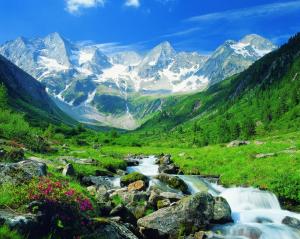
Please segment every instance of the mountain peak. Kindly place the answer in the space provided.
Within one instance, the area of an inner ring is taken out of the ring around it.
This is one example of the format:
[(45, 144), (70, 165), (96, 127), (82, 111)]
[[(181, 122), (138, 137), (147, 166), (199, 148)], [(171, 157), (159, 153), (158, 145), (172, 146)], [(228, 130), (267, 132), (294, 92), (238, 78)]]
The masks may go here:
[(46, 36), (44, 39), (45, 42), (49, 42), (50, 44), (50, 42), (57, 43), (62, 43), (66, 44), (64, 43), (69, 42), (57, 32), (53, 32), (55, 33), (52, 33)]
[(244, 37), (239, 41), (240, 43), (249, 44), (259, 48), (262, 48), (267, 47), (271, 49), (275, 49), (276, 47), (271, 41), (259, 35), (255, 34), (249, 34)]
[(169, 41), (165, 41), (157, 45), (154, 49), (154, 50), (156, 49), (165, 50), (171, 52), (175, 52), (174, 48), (173, 47)]
[(63, 37), (57, 32), (52, 32), (54, 33), (51, 33), (45, 37), (48, 38), (46, 37), (50, 38), (58, 38), (63, 39)]

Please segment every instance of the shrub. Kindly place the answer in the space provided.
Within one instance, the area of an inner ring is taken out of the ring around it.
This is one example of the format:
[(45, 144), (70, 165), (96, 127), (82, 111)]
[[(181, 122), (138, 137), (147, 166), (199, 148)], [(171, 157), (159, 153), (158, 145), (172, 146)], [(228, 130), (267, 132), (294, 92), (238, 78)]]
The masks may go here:
[(82, 234), (82, 231), (91, 224), (91, 217), (94, 209), (91, 201), (80, 192), (70, 187), (68, 183), (63, 181), (56, 181), (47, 177), (43, 177), (38, 179), (33, 180), (29, 186), (28, 195), (29, 199), (37, 204), (30, 209), (33, 211), (41, 211), (47, 218), (45, 224), (50, 226), (49, 227), (50, 232), (57, 238), (71, 238), (70, 235), (74, 237)]
[(41, 201), (49, 203), (56, 203), (61, 205), (68, 206), (72, 207), (80, 212), (84, 212), (93, 211), (93, 206), (89, 199), (85, 197), (80, 193), (69, 187), (68, 182), (55, 181), (47, 177), (43, 177), (33, 181), (30, 185), (29, 190), (29, 198), (33, 200)]

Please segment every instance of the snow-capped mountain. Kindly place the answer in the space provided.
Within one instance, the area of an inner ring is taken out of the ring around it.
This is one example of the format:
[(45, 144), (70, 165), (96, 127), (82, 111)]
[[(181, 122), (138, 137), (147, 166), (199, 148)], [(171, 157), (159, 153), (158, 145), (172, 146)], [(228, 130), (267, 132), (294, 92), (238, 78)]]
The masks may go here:
[(0, 47), (0, 53), (21, 68), (43, 83), (46, 87), (48, 93), (56, 100), (60, 107), (82, 121), (86, 119), (91, 122), (99, 121), (121, 128), (133, 128), (137, 126), (137, 118), (161, 107), (161, 101), (152, 101), (139, 106), (133, 98), (137, 96), (153, 94), (157, 95), (197, 91), (205, 89), (211, 84), (222, 80), (227, 77), (240, 72), (248, 67), (259, 58), (276, 48), (270, 41), (257, 35), (248, 35), (238, 42), (230, 40), (221, 45), (211, 56), (203, 56), (196, 52), (177, 52), (169, 42), (162, 42), (147, 53), (142, 55), (134, 51), (120, 52), (108, 56), (103, 53), (98, 44), (80, 44), (74, 43), (64, 38), (57, 33), (52, 33), (44, 38), (30, 39), (20, 38), (7, 42)]
[(216, 49), (206, 62), (205, 64), (195, 75), (199, 76), (203, 76), (210, 79), (210, 84), (213, 84), (230, 76), (240, 72), (244, 70), (250, 66), (254, 62), (266, 54), (276, 49), (276, 47), (273, 43), (266, 39), (260, 36), (255, 34), (251, 34), (246, 36), (238, 42), (231, 40), (226, 41), (225, 43)]

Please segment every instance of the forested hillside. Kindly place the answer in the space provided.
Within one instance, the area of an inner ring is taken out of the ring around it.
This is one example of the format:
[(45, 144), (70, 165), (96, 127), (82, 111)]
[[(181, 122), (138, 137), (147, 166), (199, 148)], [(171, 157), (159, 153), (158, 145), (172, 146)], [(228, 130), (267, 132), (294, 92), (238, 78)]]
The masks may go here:
[[(194, 95), (184, 97), (179, 103), (165, 109), (143, 125), (138, 131), (150, 136), (154, 140), (159, 137), (165, 137), (169, 142), (178, 139), (186, 144), (202, 146), (214, 143), (221, 143), (240, 138), (247, 139), (252, 137), (271, 133), (292, 131), (299, 128), (300, 107), (299, 106), (300, 94), (299, 90), (300, 82), (300, 33), (289, 39), (289, 42), (277, 50), (267, 55), (255, 63), (247, 70), (241, 73), (211, 87), (205, 92)], [(165, 136), (163, 132), (168, 132)]]

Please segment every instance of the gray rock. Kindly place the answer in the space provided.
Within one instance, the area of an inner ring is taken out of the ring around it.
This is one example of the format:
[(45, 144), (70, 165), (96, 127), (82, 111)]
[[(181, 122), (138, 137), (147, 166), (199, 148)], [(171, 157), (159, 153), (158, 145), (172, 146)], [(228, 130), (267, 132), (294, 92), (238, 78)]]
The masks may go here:
[(231, 213), (231, 209), (228, 203), (224, 198), (220, 197), (216, 197), (214, 198), (213, 221), (216, 223), (225, 223), (232, 222)]
[(97, 163), (97, 161), (93, 159), (86, 159), (76, 158), (72, 156), (62, 156), (57, 159), (57, 160), (65, 164), (65, 163), (69, 163), (71, 162), (79, 164), (92, 165)]
[(0, 164), (0, 184), (8, 182), (13, 184), (25, 182), (30, 180), (35, 177), (44, 176), (46, 176), (47, 172), (47, 167), (45, 163), (40, 163), (35, 161), (25, 160), (27, 161), (23, 161), (16, 163), (4, 163)]
[(113, 207), (112, 203), (109, 198), (109, 195), (106, 188), (104, 186), (100, 186), (97, 190), (95, 194), (95, 197), (98, 208), (100, 209), (101, 215), (108, 215), (112, 209)]
[(178, 174), (180, 170), (179, 167), (175, 166), (177, 165), (171, 164), (161, 164), (158, 169), (159, 173), (172, 174)]
[(101, 186), (96, 190), (95, 197), (98, 202), (105, 202), (109, 201), (109, 194), (107, 188), (105, 186)]
[(137, 219), (144, 217), (146, 213), (146, 211), (148, 208), (148, 204), (145, 200), (145, 202), (141, 201), (142, 202), (132, 202), (126, 205), (126, 207), (135, 217)]
[(95, 185), (97, 187), (103, 186), (107, 189), (111, 189), (113, 188), (113, 184), (111, 178), (103, 176), (85, 176), (87, 177), (83, 177), (81, 181), (82, 181), (82, 183), (88, 186)]
[(116, 172), (116, 174), (120, 176), (124, 176), (126, 173), (126, 171), (119, 169), (117, 169)]
[(53, 165), (53, 162), (47, 159), (40, 158), (32, 156), (28, 158), (28, 160), (35, 161), (41, 163), (45, 163), (47, 165)]
[(256, 156), (254, 157), (259, 159), (260, 158), (264, 158), (276, 156), (276, 154), (274, 153), (263, 153), (259, 154), (255, 155)]
[(300, 230), (300, 220), (292, 217), (286, 216), (282, 221), (282, 223), (289, 226), (297, 229)]
[(39, 223), (38, 225), (38, 220), (36, 216), (32, 214), (18, 214), (11, 211), (5, 210), (0, 210), (0, 225), (4, 224), (8, 225), (11, 229), (16, 230), (21, 233), (23, 234), (27, 234), (27, 236), (30, 232), (31, 234), (38, 229)]
[(62, 175), (65, 176), (74, 176), (75, 174), (75, 170), (72, 164), (67, 164), (64, 168), (62, 172)]
[(109, 215), (113, 217), (119, 216), (120, 218), (121, 216), (122, 221), (125, 222), (135, 225), (136, 225), (136, 219), (134, 215), (128, 208), (121, 204), (112, 209)]
[(127, 158), (129, 159), (125, 159), (125, 160), (127, 164), (127, 166), (135, 166), (139, 165), (139, 161), (135, 159), (131, 158)]
[(214, 198), (210, 194), (202, 192), (188, 197), (184, 198), (176, 204), (172, 206), (160, 209), (147, 216), (142, 218), (138, 220), (138, 225), (142, 234), (147, 238), (176, 238), (179, 234), (181, 228), (184, 227), (186, 235), (188, 235), (194, 230), (199, 230), (207, 226), (213, 218), (214, 206)]
[(163, 200), (158, 200), (157, 204), (157, 208), (159, 209), (167, 207), (171, 205), (171, 201), (168, 199), (161, 199)]
[(236, 147), (244, 145), (247, 145), (251, 143), (249, 141), (239, 140), (233, 140), (235, 141), (231, 141), (231, 142), (227, 144), (227, 147)]
[(162, 195), (161, 197), (160, 194), (160, 193), (154, 190), (151, 191), (148, 201), (149, 203), (150, 204), (155, 207), (157, 206), (157, 203), (158, 201), (163, 199)]
[(160, 196), (166, 199), (169, 199), (171, 202), (175, 202), (182, 199), (183, 197), (183, 195), (177, 193), (167, 192), (162, 192), (161, 191)]
[(166, 165), (171, 164), (171, 155), (167, 154), (168, 155), (164, 155), (157, 160), (157, 164), (163, 165), (164, 163)]
[(96, 239), (94, 238), (101, 239), (138, 239), (138, 237), (136, 236), (124, 225), (114, 221), (115, 220), (109, 220), (105, 222), (98, 226), (98, 229), (97, 229), (91, 234), (83, 237), (83, 239)]

